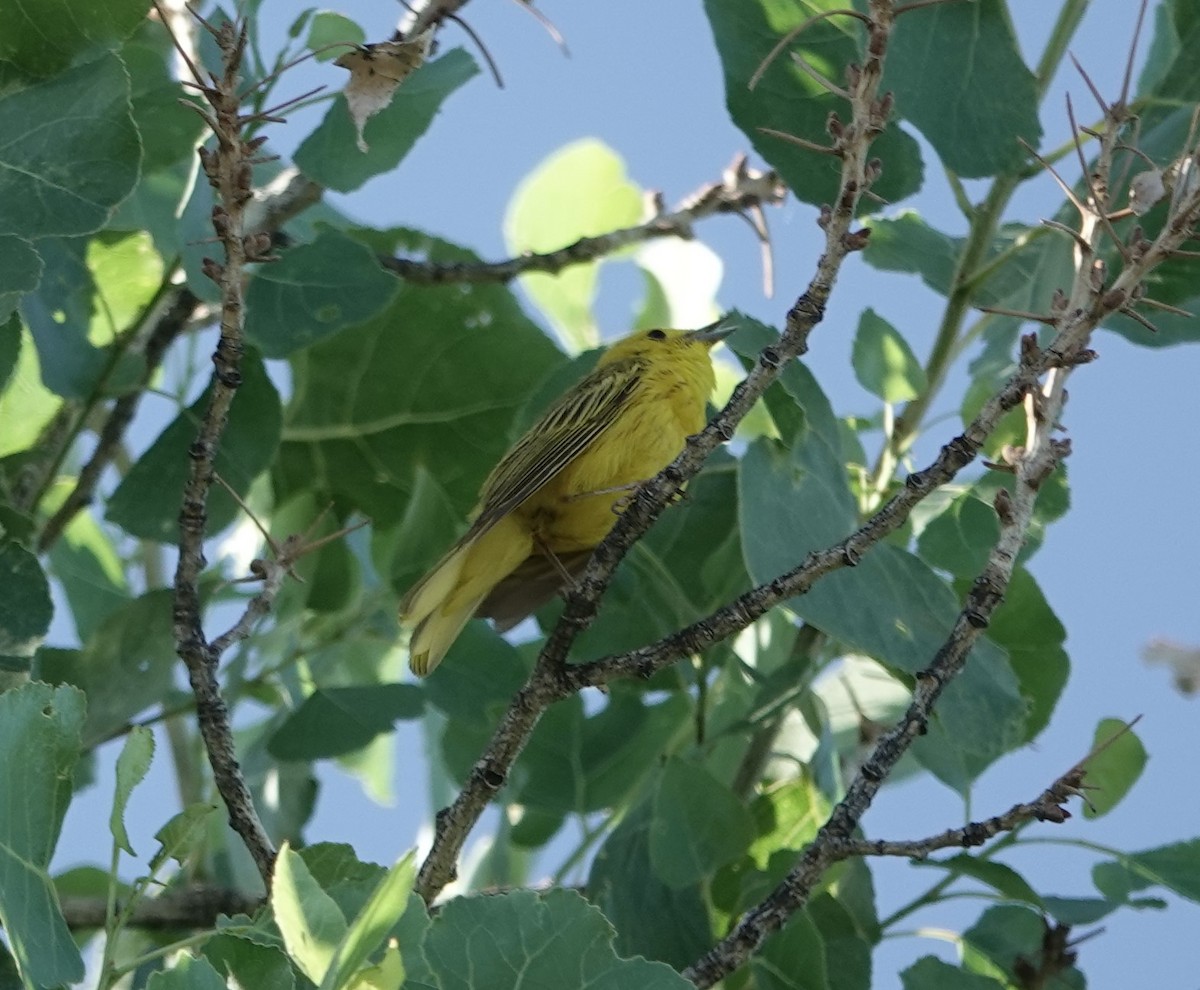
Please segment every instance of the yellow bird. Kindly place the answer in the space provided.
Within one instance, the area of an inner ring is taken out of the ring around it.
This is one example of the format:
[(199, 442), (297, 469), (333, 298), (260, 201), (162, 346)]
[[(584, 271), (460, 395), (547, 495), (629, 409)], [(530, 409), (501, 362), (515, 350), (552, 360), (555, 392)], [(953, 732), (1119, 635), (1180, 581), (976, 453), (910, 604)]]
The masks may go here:
[(408, 593), (399, 605), (400, 623), (411, 628), (410, 665), (416, 675), (426, 676), (438, 665), (472, 615), (494, 618), (500, 630), (510, 628), (572, 580), (614, 525), (621, 500), (640, 483), (654, 476), (682, 451), (687, 437), (700, 431), (705, 424), (705, 404), (716, 382), (709, 350), (736, 327), (719, 323), (698, 330), (656, 329), (638, 331), (607, 348), (594, 370), (553, 403), (503, 457), (484, 483), (468, 530)]

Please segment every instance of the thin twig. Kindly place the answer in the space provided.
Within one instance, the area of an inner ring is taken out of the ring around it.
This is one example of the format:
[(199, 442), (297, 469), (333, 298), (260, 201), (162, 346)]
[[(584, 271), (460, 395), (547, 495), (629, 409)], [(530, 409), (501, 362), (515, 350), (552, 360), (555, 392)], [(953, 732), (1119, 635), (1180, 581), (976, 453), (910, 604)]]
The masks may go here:
[(570, 57), (570, 52), (564, 37), (553, 22), (529, 0), (514, 0), (518, 5), (529, 13), (543, 28), (557, 45), (564, 56)]
[(508, 282), (520, 275), (531, 272), (556, 273), (572, 265), (589, 262), (633, 244), (670, 236), (689, 239), (693, 236), (692, 225), (695, 221), (717, 214), (740, 213), (760, 205), (782, 203), (787, 189), (774, 171), (763, 172), (748, 166), (744, 156), (739, 155), (725, 172), (721, 181), (707, 184), (684, 200), (674, 212), (657, 214), (642, 224), (580, 239), (572, 244), (547, 253), (528, 254), (497, 262), (437, 264), (402, 258), (381, 259), (381, 265), (414, 284), (473, 283)]
[(1002, 814), (918, 840), (873, 840), (851, 839), (841, 843), (837, 851), (837, 859), (843, 859), (855, 856), (899, 856), (924, 860), (933, 851), (950, 848), (970, 848), (980, 846), (1001, 833), (1010, 832), (1031, 821), (1063, 823), (1072, 816), (1063, 806), (1068, 800), (1081, 794), (1086, 770), (1081, 763), (1072, 767), (1032, 801), (1015, 804)]
[[(261, 901), (236, 890), (205, 885), (196, 885), (165, 891), (153, 898), (140, 898), (129, 911), (123, 925), (151, 931), (170, 931), (210, 928), (221, 915), (252, 914), (261, 906)], [(64, 895), (60, 899), (63, 916), (72, 931), (85, 931), (105, 927), (106, 898)]]
[(504, 86), (503, 79), (496, 62), (478, 34), (474, 30), (465, 19), (454, 13), (446, 13), (446, 18), (455, 22), (465, 31), (479, 49), (489, 67), (498, 88), (503, 90)]

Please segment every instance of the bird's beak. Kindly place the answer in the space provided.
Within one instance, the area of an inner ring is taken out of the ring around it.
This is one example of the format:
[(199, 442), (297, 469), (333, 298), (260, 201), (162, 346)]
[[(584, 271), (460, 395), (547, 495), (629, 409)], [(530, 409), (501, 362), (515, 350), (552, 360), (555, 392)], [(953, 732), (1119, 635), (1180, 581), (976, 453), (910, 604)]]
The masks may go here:
[(710, 325), (688, 332), (687, 336), (692, 340), (703, 343), (710, 347), (725, 339), (739, 327), (735, 320), (727, 320), (723, 318)]

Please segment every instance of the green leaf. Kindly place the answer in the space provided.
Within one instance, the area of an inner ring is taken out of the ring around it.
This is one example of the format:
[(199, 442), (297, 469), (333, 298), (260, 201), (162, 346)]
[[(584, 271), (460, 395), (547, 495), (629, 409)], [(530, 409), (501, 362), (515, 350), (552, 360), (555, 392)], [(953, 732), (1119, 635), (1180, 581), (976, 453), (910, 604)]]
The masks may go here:
[(217, 805), (197, 802), (189, 805), (166, 822), (154, 835), (160, 846), (151, 859), (151, 873), (157, 873), (171, 859), (183, 866), (191, 859), (218, 811)]
[(777, 783), (756, 798), (752, 810), (758, 826), (758, 834), (749, 848), (749, 852), (759, 869), (765, 868), (771, 855), (781, 849), (798, 851), (815, 837), (820, 826), (827, 819), (830, 809), (829, 802), (815, 785), (808, 772), (794, 779)]
[(67, 398), (89, 399), (102, 381), (107, 393), (118, 393), (135, 384), (145, 363), (133, 354), (114, 354), (108, 346), (142, 313), (160, 287), (163, 266), (147, 235), (140, 232), (132, 234), (104, 234), (94, 238), (43, 238), (37, 245), (46, 267), (38, 289), (22, 298), (21, 311), (37, 345), (46, 387)]
[[(3, 321), (0, 325), (0, 394), (6, 389), (17, 367), (21, 352), (22, 326), (20, 317), (6, 313), (2, 316)], [(4, 247), (0, 246), (0, 264), (3, 264)], [(14, 239), (0, 238), (1, 246)]]
[(338, 192), (351, 192), (374, 176), (394, 169), (428, 128), (444, 100), (479, 72), (474, 60), (462, 49), (453, 49), (440, 58), (425, 64), (403, 82), (389, 106), (367, 121), (364, 134), (371, 150), (363, 154), (356, 146), (356, 133), (343, 96), (333, 103), (322, 122), (301, 144), (295, 155), (295, 164), (310, 178)]
[(1102, 719), (1097, 726), (1093, 740), (1092, 755), (1086, 761), (1086, 773), (1087, 799), (1084, 804), (1083, 813), (1085, 818), (1098, 818), (1114, 808), (1123, 799), (1139, 778), (1147, 760), (1146, 750), (1137, 735), (1121, 719)]
[[(836, 543), (857, 528), (857, 516), (842, 462), (837, 424), (825, 398), (800, 365), (793, 365), (780, 377), (790, 392), (804, 395), (806, 433), (788, 451), (773, 441), (756, 440), (739, 463), (739, 513), (748, 571), (761, 583), (797, 566), (809, 552)], [(866, 654), (893, 668), (915, 673), (930, 664), (949, 632), (961, 605), (944, 582), (920, 559), (891, 544), (879, 544), (866, 554), (855, 568), (834, 571), (789, 605), (795, 612), (852, 651)], [(913, 752), (945, 782), (961, 791), (987, 766), (1014, 745), (1024, 732), (1025, 704), (1019, 694), (1017, 682), (1000, 649), (983, 640), (974, 647), (964, 672), (944, 692), (928, 734), (917, 741)]]
[[(137, 537), (171, 544), (178, 539), (178, 521), (183, 489), (192, 463), (186, 451), (195, 440), (198, 426), (208, 407), (211, 385), (194, 404), (175, 418), (131, 468), (109, 500), (105, 517)], [(279, 441), (282, 415), (279, 396), (260, 359), (252, 353), (244, 355), (241, 366), (242, 381), (237, 390), (215, 462), (216, 473), (240, 496), (245, 496), (253, 480), (272, 463)], [(208, 499), (206, 534), (213, 535), (232, 523), (242, 510), (224, 487), (213, 484)]]
[[(30, 332), (26, 329), (21, 332), (21, 342), (15, 367), (6, 389), (0, 395), (0, 421), (6, 425), (0, 433), (0, 457), (27, 449), (36, 442), (42, 430), (54, 415), (59, 406), (59, 399), (42, 384), (40, 364), (35, 346)], [(13, 315), (9, 325), (20, 325), (19, 317)]]
[(90, 747), (126, 725), (131, 718), (152, 705), (160, 704), (172, 684), (176, 661), (172, 617), (172, 592), (161, 588), (132, 601), (106, 618), (81, 651), (42, 649), (37, 656), (38, 677), (57, 683), (66, 682), (80, 687), (87, 694), (88, 708), (84, 737), (85, 745)]
[[(646, 298), (631, 329), (647, 329), (657, 327), (700, 327), (711, 323), (722, 315), (716, 299), (724, 272), (724, 263), (718, 254), (701, 241), (675, 238), (662, 238), (645, 242), (636, 249), (634, 260), (642, 272), (646, 291)], [(724, 366), (718, 363), (718, 376)]]
[[(638, 803), (621, 821), (604, 842), (593, 861), (587, 883), (587, 895), (616, 929), (614, 947), (623, 956), (643, 955), (681, 969), (693, 962), (712, 945), (713, 935), (705, 902), (699, 884), (683, 889), (672, 889), (660, 881), (650, 862), (651, 800)], [(664, 918), (672, 919), (670, 924), (662, 924)]]
[[(853, 873), (847, 870), (838, 881), (838, 898), (825, 891), (817, 893), (808, 904), (805, 912), (815, 924), (824, 944), (825, 966), (830, 990), (872, 990), (872, 948), (880, 939), (872, 911), (870, 927), (864, 926), (850, 909), (848, 891)], [(868, 876), (865, 865), (860, 861), (857, 868)]]
[(146, 23), (147, 30), (139, 33), (121, 48), (120, 56), (130, 76), (132, 115), (141, 138), (143, 152), (142, 179), (184, 161), (190, 167), (194, 160), (196, 144), (206, 125), (198, 114), (180, 103), (185, 100), (198, 102), (195, 92), (184, 87), (171, 76), (170, 63), (174, 56), (161, 25)]
[(936, 860), (912, 860), (912, 866), (938, 868), (950, 871), (952, 875), (968, 876), (991, 887), (1009, 899), (1024, 902), (1038, 908), (1042, 908), (1042, 898), (1017, 871), (1000, 862), (983, 859), (964, 853), (944, 859)]
[(337, 231), (324, 230), (315, 241), (284, 251), (279, 261), (259, 267), (247, 290), (247, 336), (270, 358), (285, 357), (348, 326), (361, 323), (381, 312), (398, 288), (398, 279), (382, 270), (375, 256), (362, 244)]
[(182, 952), (176, 959), (170, 969), (153, 971), (146, 983), (146, 990), (225, 990), (227, 984), (208, 959), (204, 957), (194, 957)]
[(294, 990), (296, 983), (294, 972), (284, 952), (277, 948), (263, 945), (229, 932), (222, 932), (210, 938), (203, 944), (202, 953), (218, 972), (228, 977), (222, 986), (252, 987), (256, 990)]
[(346, 48), (328, 48), (327, 46), (340, 44), (357, 45), (363, 43), (367, 38), (361, 26), (346, 16), (332, 11), (322, 10), (313, 14), (309, 26), (309, 31), (305, 46), (309, 51), (313, 51), (318, 62), (332, 61), (346, 52)]
[[(300, 855), (316, 883), (333, 899), (343, 916), (365, 921), (369, 918), (378, 918), (377, 910), (369, 907), (382, 888), (385, 903), (392, 904), (391, 896), (407, 885), (400, 883), (405, 867), (402, 860), (389, 879), (389, 871), (378, 865), (359, 861), (351, 847), (342, 844), (320, 843), (305, 848)], [(394, 922), (386, 934), (397, 941), (403, 956), (404, 966), (415, 990), (434, 986), (434, 980), (429, 976), (421, 947), (430, 921), (424, 903), (417, 894), (408, 891), (407, 905), (398, 921)], [(348, 932), (341, 944), (347, 944), (352, 937)]]
[(374, 952), (380, 947), (406, 910), (415, 874), (415, 851), (402, 856), (380, 881), (366, 904), (350, 925), (336, 952), (321, 984), (321, 990), (339, 990), (348, 985)]
[(139, 172), (140, 146), (138, 134), (130, 114), (129, 80), (119, 59), (110, 53), (43, 82), (26, 86), (10, 86), (0, 91), (0, 132), (6, 136), (0, 155), (0, 233), (32, 238), (78, 235), (93, 232), (105, 224), (113, 208), (134, 188)]
[(1003, 990), (1004, 985), (993, 978), (967, 972), (932, 956), (925, 956), (900, 973), (903, 990)]
[(1031, 741), (1045, 728), (1067, 682), (1070, 664), (1065, 648), (1066, 630), (1046, 600), (1040, 588), (1027, 569), (1019, 565), (1014, 571), (1002, 603), (994, 612), (986, 636), (1006, 651), (1020, 687), (1021, 695), (1029, 706), (1025, 730), (1025, 741)]
[(984, 501), (975, 489), (966, 489), (955, 496), (948, 506), (921, 529), (917, 544), (919, 556), (927, 563), (960, 578), (972, 578), (982, 570), (999, 535), (999, 524), (994, 507)]
[[(518, 186), (508, 204), (504, 222), (505, 243), (510, 254), (543, 253), (564, 248), (582, 237), (603, 234), (641, 222), (643, 206), (640, 189), (626, 177), (624, 161), (611, 149), (596, 139), (584, 139), (559, 149), (542, 161)], [(569, 352), (574, 353), (599, 345), (599, 332), (592, 314), (600, 261), (570, 266), (558, 274), (531, 273), (521, 277), (521, 285), (548, 318)]]
[[(979, 268), (988, 273), (974, 288), (972, 297), (978, 304), (1030, 311), (1047, 311), (1056, 288), (1070, 285), (1073, 273), (1070, 249), (1063, 239), (1052, 236), (1048, 230), (1031, 230), (1025, 225), (1009, 224), (1000, 229)], [(869, 220), (871, 236), (864, 254), (864, 259), (876, 269), (917, 274), (925, 284), (943, 296), (950, 294), (958, 261), (966, 243), (964, 238), (952, 237), (933, 228), (916, 211), (904, 211), (894, 218)]]
[[(650, 771), (689, 718), (690, 704), (677, 693), (658, 704), (648, 704), (639, 691), (623, 686), (612, 691), (608, 705), (590, 717), (585, 717), (583, 702), (576, 696), (555, 706), (544, 714), (523, 752), (512, 777), (519, 804), (557, 813), (584, 813), (619, 805), (626, 795), (635, 791), (644, 775)], [(443, 737), (443, 750), (448, 768), (460, 780), (465, 779), (491, 733), (499, 711), (494, 707), (483, 721), (449, 721)]]
[(463, 530), (464, 524), (460, 511), (435, 478), (422, 464), (414, 472), (411, 493), (402, 517), (397, 525), (387, 530), (372, 527), (371, 561), (377, 572), (384, 575), (397, 594), (401, 594), (423, 576), (428, 562), (436, 560)]
[[(282, 498), (299, 489), (333, 496), (341, 509), (358, 508), (383, 529), (400, 522), (415, 488), (419, 468), (436, 480), (464, 520), (483, 480), (510, 444), (513, 417), (531, 389), (562, 358), (545, 336), (522, 314), (508, 290), (497, 286), (402, 286), (390, 307), (367, 324), (344, 332), (293, 355), (294, 398), (289, 408), (277, 474), (277, 496)], [(439, 261), (462, 252), (434, 250)], [(444, 548), (436, 547), (427, 561), (413, 562), (428, 566)]]
[(352, 846), (344, 843), (321, 842), (304, 848), (299, 853), (312, 877), (320, 887), (333, 897), (344, 914), (356, 915), (387, 871), (380, 865), (359, 860)]
[(949, 295), (958, 258), (964, 244), (964, 239), (951, 237), (929, 226), (916, 210), (904, 210), (894, 217), (870, 219), (866, 224), (872, 232), (863, 254), (864, 259), (875, 268), (885, 271), (903, 272), (919, 275), (925, 284), (942, 295)]
[(49, 76), (68, 66), (75, 56), (95, 47), (114, 47), (137, 27), (150, 7), (150, 0), (99, 0), (82, 5), (68, 0), (38, 0), (38, 2), (4, 5), (0, 10), (0, 60), (12, 62), (24, 73), (31, 76)]
[(153, 731), (145, 726), (135, 726), (127, 736), (116, 764), (116, 789), (109, 825), (116, 845), (131, 855), (136, 855), (129, 841), (124, 822), (125, 811), (133, 789), (144, 779), (151, 763), (155, 747)]
[(748, 810), (735, 795), (702, 767), (676, 758), (668, 761), (659, 779), (655, 793), (649, 839), (651, 864), (657, 875), (672, 889), (685, 888), (713, 874), (718, 868), (744, 854), (755, 835)]
[(9, 664), (16, 664), (17, 668), (28, 670), (35, 652), (48, 631), (53, 615), (53, 608), (48, 583), (35, 555), (13, 541), (0, 542), (0, 656)]
[[(497, 706), (503, 706), (520, 688), (528, 676), (529, 668), (515, 649), (485, 622), (469, 622), (452, 647), (446, 659), (425, 682), (425, 690), (429, 703), (448, 715), (452, 721), (475, 726), (492, 716)], [(491, 731), (485, 724), (482, 731)]]
[[(705, 7), (724, 72), (726, 101), (734, 122), (747, 136), (756, 150), (775, 168), (799, 199), (814, 204), (832, 202), (837, 190), (838, 172), (832, 158), (762, 132), (765, 127), (821, 144), (831, 143), (825, 126), (831, 110), (844, 115), (844, 105), (782, 53), (771, 64), (752, 91), (748, 83), (771, 50), (787, 32), (813, 17), (813, 21), (789, 47), (836, 84), (843, 84), (846, 64), (861, 61), (862, 26), (849, 16), (815, 20), (815, 15), (840, 7), (836, 0), (706, 0)], [(917, 143), (893, 123), (871, 144), (870, 154), (883, 162), (883, 172), (871, 190), (889, 203), (897, 203), (921, 187), (923, 168)]]
[(614, 950), (612, 929), (600, 912), (572, 890), (552, 890), (540, 895), (532, 891), (517, 891), (501, 895), (457, 898), (444, 905), (431, 925), (425, 942), (426, 956), (442, 990), (508, 990), (514, 986), (560, 987), (565, 979), (591, 990), (623, 990), (634, 986), (641, 990), (685, 990), (691, 985), (667, 965), (640, 958), (621, 959)]
[(84, 979), (83, 961), (61, 914), (56, 893), (47, 871), (71, 797), (73, 773), (79, 754), (85, 702), (81, 691), (32, 682), (0, 694), (0, 752), (7, 754), (4, 773), (0, 777), (0, 920), (26, 985), (49, 987)]
[(335, 756), (361, 749), (379, 734), (391, 731), (396, 720), (419, 718), (424, 709), (424, 694), (421, 688), (410, 684), (379, 684), (369, 686), (322, 688), (316, 690), (289, 716), (272, 736), (267, 747), (270, 754), (281, 760), (311, 760)]
[[(400, 990), (405, 984), (407, 975), (399, 948), (390, 942), (385, 949), (381, 961), (376, 965), (364, 968), (354, 975), (348, 984), (349, 990)], [(419, 983), (415, 982), (409, 986), (420, 987)]]
[[(43, 273), (43, 262), (30, 240), (11, 234), (2, 234), (0, 238), (0, 320), (6, 320), (14, 329), (6, 331), (9, 340), (19, 340), (20, 324), (8, 318), (19, 302), (22, 294), (32, 291), (37, 287)], [(15, 362), (16, 352), (15, 346), (11, 351), (12, 361), (0, 360), (0, 389), (4, 386)], [(7, 359), (7, 350), (0, 358)]]
[(1126, 855), (1115, 861), (1098, 863), (1093, 869), (1093, 880), (1098, 890), (1111, 900), (1126, 901), (1130, 893), (1155, 885), (1162, 886), (1194, 902), (1200, 902), (1200, 838)]
[(38, 245), (45, 267), (38, 289), (22, 298), (20, 311), (37, 347), (44, 385), (65, 398), (85, 399), (94, 390), (108, 363), (105, 353), (88, 339), (88, 329), (96, 285), (85, 263), (86, 241), (82, 238), (43, 238)]
[(1186, 3), (1175, 2), (1162, 5), (1157, 11), (1156, 35), (1139, 84), (1138, 96), (1167, 96), (1173, 105), (1194, 103), (1200, 96), (1200, 84), (1196, 81), (1200, 70), (1200, 60), (1197, 56), (1197, 46), (1200, 42), (1200, 21)]
[(862, 313), (854, 343), (852, 361), (857, 379), (865, 389), (888, 403), (900, 403), (916, 398), (927, 386), (925, 373), (903, 336), (888, 322), (869, 308)]
[[(1027, 157), (1019, 140), (1037, 148), (1042, 132), (1038, 118), (1039, 96), (1035, 77), (1022, 60), (1013, 27), (1003, 0), (981, 0), (968, 4), (937, 5), (912, 16), (898, 18), (889, 47), (882, 88), (895, 91), (897, 112), (920, 129), (949, 169), (963, 178), (979, 178), (1017, 169)], [(937, 72), (928, 71), (936, 63)]]
[(640, 691), (624, 688), (612, 690), (607, 706), (588, 718), (577, 696), (546, 713), (530, 738), (518, 767), (526, 777), (520, 789), (520, 802), (543, 810), (584, 812), (617, 806), (637, 788), (688, 720), (690, 703), (677, 693), (658, 703), (648, 703)]
[(320, 986), (348, 929), (345, 917), (331, 897), (318, 885), (299, 854), (285, 843), (276, 860), (270, 898), (275, 919), (283, 936), (288, 955), (306, 977)]
[(1044, 896), (1042, 900), (1043, 909), (1058, 922), (1072, 926), (1094, 924), (1122, 906), (1120, 902), (1099, 898), (1083, 898)]
[(98, 344), (108, 344), (133, 325), (149, 307), (162, 286), (164, 265), (149, 236), (145, 232), (113, 233), (107, 231), (88, 241), (85, 254), (86, 263), (95, 284), (94, 310), (87, 326), (89, 339)]
[(126, 583), (121, 560), (108, 534), (90, 513), (81, 513), (74, 518), (50, 551), (49, 561), (51, 573), (62, 584), (80, 642), (87, 642), (106, 618), (130, 601), (130, 593)]
[(793, 915), (781, 929), (769, 937), (751, 960), (751, 969), (754, 975), (756, 990), (827, 990), (830, 986), (824, 940), (806, 911), (800, 911)]

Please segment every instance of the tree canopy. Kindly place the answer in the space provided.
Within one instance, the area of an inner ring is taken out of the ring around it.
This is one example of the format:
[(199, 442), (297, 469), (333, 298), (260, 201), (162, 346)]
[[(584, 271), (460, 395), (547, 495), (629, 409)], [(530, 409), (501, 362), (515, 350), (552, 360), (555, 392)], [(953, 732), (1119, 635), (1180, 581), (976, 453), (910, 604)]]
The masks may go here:
[[(1129, 65), (1080, 65), (1067, 134), (1043, 134), (1044, 106), (1088, 3), (1064, 0), (1035, 58), (1023, 53), (1006, 0), (705, 1), (729, 113), (749, 152), (675, 204), (645, 193), (607, 143), (583, 138), (546, 156), (512, 192), (503, 224), (508, 256), (496, 260), (436, 229), (374, 225), (338, 208), (334, 198), (394, 172), (452, 102), (472, 100), (499, 70), (462, 0), (413, 0), (390, 37), (372, 38), (346, 13), (276, 3), (190, 9), (172, 0), (111, 0), (101, 5), (46, 3), (0, 11), (0, 738), (0, 969), (4, 986), (363, 988), (731, 988), (791, 990), (1084, 987), (1090, 975), (1085, 939), (1105, 917), (1200, 899), (1200, 838), (1186, 821), (1170, 844), (1129, 850), (1106, 844), (1102, 821), (1065, 839), (1092, 857), (1051, 876), (1022, 874), (1011, 856), (1079, 815), (1098, 820), (1123, 801), (1158, 802), (1135, 788), (1148, 755), (1134, 726), (1096, 710), (1094, 738), (1008, 803), (977, 785), (985, 771), (1040, 739), (1073, 672), (1066, 631), (1029, 565), (1070, 505), (1070, 444), (1113, 441), (1071, 434), (1067, 390), (1115, 334), (1162, 357), (1200, 340), (1200, 20), (1187, 0), (1120, 9)], [(730, 321), (709, 422), (668, 468), (627, 496), (612, 532), (563, 594), (510, 633), (472, 621), (430, 678), (411, 678), (396, 603), (464, 528), (482, 482), (512, 442), (598, 359), (600, 270), (621, 263), (638, 272), (635, 329)], [(870, 408), (846, 406), (810, 364), (849, 261), (924, 284), (938, 307), (899, 327), (874, 299), (857, 300), (850, 365)], [(396, 832), (392, 866), (373, 864), (340, 835), (313, 842), (309, 829), (331, 772), (355, 777), (363, 798), (433, 806), (417, 833)], [(704, 233), (720, 214), (747, 221), (778, 308), (774, 322), (722, 304), (719, 261)], [(878, 793), (904, 780), (957, 794), (968, 814), (917, 837), (862, 818)], [(897, 974), (879, 971), (878, 950), (920, 909), (968, 897), (952, 956), (929, 954)], [(104, 787), (108, 824), (93, 826), (87, 865), (58, 870), (55, 847), (73, 799)], [(775, 265), (770, 221), (787, 200), (821, 241), (809, 271)], [(150, 776), (173, 785), (153, 803), (156, 850), (134, 849), (129, 817)], [(1015, 218), (1014, 200), (1033, 183), (1056, 189), (1061, 203), (1037, 225)], [(944, 230), (911, 205), (936, 174), (958, 215)], [(297, 83), (312, 59), (346, 70), (341, 92), (305, 92)], [(1182, 686), (1196, 681), (1197, 648), (1159, 644)], [(907, 861), (911, 896), (892, 897), (883, 857)]]

